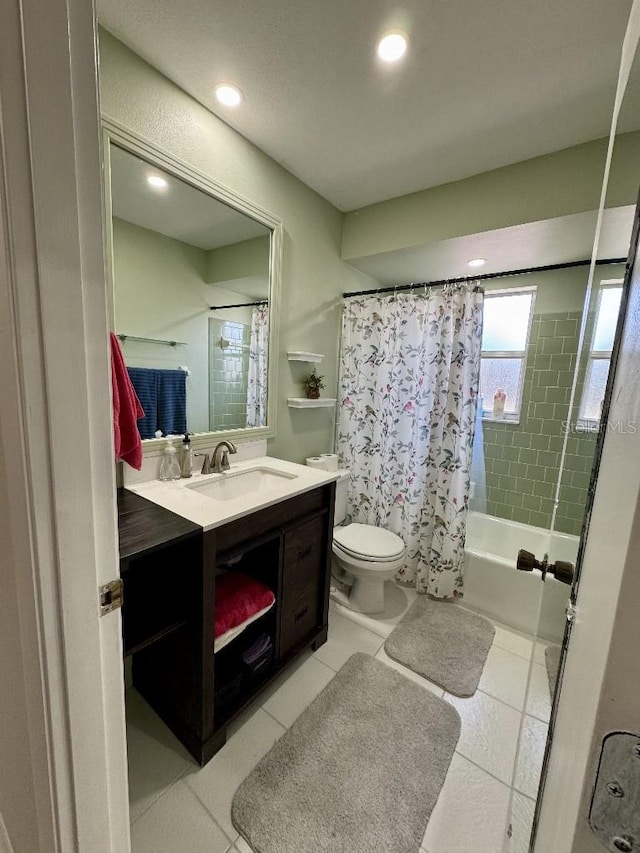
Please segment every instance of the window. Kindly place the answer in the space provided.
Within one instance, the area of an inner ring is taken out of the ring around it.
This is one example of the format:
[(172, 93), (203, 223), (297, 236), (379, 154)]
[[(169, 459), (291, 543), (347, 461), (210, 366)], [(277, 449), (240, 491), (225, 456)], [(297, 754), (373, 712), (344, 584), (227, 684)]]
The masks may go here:
[(520, 288), (488, 292), (485, 296), (483, 320), (483, 330), (480, 384), (484, 418), (494, 418), (494, 397), (499, 389), (506, 395), (504, 409), (504, 420), (518, 421), (520, 412), (526, 355), (529, 339), (535, 294), (535, 288)]
[(622, 283), (617, 280), (603, 283), (598, 294), (594, 328), (585, 377), (585, 381), (579, 413), (579, 423), (586, 425), (599, 422), (609, 370), (611, 355), (622, 295)]

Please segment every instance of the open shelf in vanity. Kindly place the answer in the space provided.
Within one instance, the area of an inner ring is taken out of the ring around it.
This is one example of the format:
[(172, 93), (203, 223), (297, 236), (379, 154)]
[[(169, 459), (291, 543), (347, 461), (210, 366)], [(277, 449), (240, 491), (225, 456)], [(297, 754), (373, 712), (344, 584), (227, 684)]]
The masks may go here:
[[(278, 531), (226, 552), (216, 552), (216, 588), (224, 574), (237, 573), (255, 580), (271, 591), (276, 599), (268, 611), (253, 621), (226, 645), (218, 651), (214, 651), (214, 727), (216, 731), (226, 724), (250, 701), (261, 684), (271, 678), (275, 662), (275, 650), (278, 634), (278, 595), (280, 564), (280, 537)], [(243, 660), (243, 655), (257, 640), (267, 637), (269, 645), (269, 654), (257, 672), (253, 673)]]
[(239, 657), (243, 648), (260, 633), (267, 633), (273, 642), (273, 654), (270, 665), (253, 680), (250, 676), (241, 687), (237, 696), (225, 707), (220, 707), (214, 723), (214, 732), (226, 731), (227, 726), (283, 668), (309, 646), (317, 648), (326, 640), (329, 596), (331, 531), (333, 527), (334, 484), (330, 483), (237, 520), (205, 534), (205, 552), (214, 569), (215, 577), (222, 571), (236, 570), (246, 572), (273, 590), (275, 597), (274, 607), (228, 646), (214, 656), (214, 672), (225, 668), (225, 661), (235, 653)]
[[(125, 653), (133, 655), (133, 684), (201, 765), (205, 764), (226, 741), (227, 727), (286, 666), (308, 647), (317, 648), (327, 639), (331, 543), (335, 484), (330, 482), (204, 532), (202, 528), (124, 489), (118, 498), (121, 527), (121, 570), (124, 586), (123, 629)], [(214, 654), (215, 591), (217, 580), (226, 572), (244, 573), (266, 585), (275, 594), (275, 605), (219, 651)], [(242, 652), (266, 634), (271, 642), (270, 659), (254, 672), (243, 663)]]

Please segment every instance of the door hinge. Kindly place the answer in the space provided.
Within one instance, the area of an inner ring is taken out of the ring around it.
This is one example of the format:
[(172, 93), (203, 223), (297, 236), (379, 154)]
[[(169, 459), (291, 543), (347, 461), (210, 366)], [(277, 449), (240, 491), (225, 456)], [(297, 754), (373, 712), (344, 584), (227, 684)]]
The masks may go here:
[(575, 605), (569, 600), (565, 609), (566, 617), (567, 622), (573, 623), (577, 613), (577, 609)]
[(99, 588), (100, 600), (100, 615), (102, 616), (122, 607), (123, 603), (123, 584), (122, 579), (118, 578), (108, 583), (103, 585)]

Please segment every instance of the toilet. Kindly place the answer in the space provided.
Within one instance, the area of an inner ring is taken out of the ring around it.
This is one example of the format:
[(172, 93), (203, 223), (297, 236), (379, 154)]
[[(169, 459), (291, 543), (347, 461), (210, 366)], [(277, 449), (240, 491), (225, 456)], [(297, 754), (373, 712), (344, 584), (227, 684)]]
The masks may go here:
[(391, 531), (372, 525), (354, 523), (343, 525), (346, 517), (347, 499), (350, 471), (345, 469), (341, 471), (336, 486), (335, 513), (332, 549), (333, 557), (332, 574), (334, 582), (331, 589), (331, 597), (348, 608), (363, 613), (378, 613), (384, 611), (384, 582), (393, 578), (405, 562), (406, 549), (403, 540)]

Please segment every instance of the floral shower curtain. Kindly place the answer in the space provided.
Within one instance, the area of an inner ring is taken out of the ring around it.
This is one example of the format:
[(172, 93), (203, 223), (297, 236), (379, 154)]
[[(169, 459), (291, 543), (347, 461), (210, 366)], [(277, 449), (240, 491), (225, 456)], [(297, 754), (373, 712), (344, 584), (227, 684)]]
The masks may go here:
[(260, 303), (252, 309), (249, 349), (248, 383), (247, 390), (247, 427), (265, 426), (267, 422), (267, 367), (268, 345), (268, 303)]
[(480, 364), (483, 299), (482, 290), (464, 284), (424, 293), (410, 292), (387, 297), (377, 296), (347, 300), (343, 311), (339, 398), (338, 447), (343, 465), (351, 470), (349, 501), (352, 521), (382, 526), (398, 534), (407, 546), (407, 562), (398, 579), (415, 584), (418, 591), (440, 598), (462, 595), (464, 548)]

